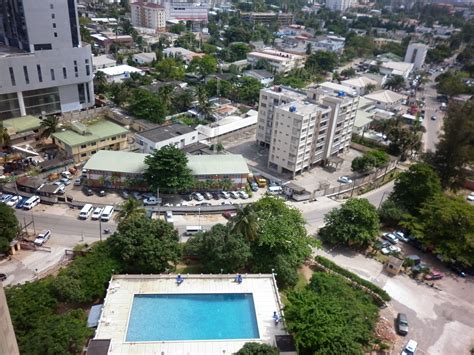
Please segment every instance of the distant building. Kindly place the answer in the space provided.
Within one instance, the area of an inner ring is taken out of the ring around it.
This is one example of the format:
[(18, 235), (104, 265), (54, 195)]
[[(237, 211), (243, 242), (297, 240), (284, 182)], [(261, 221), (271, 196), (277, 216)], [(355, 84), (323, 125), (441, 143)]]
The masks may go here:
[(208, 15), (209, 5), (207, 1), (203, 1), (201, 2), (189, 0), (190, 1), (182, 0), (164, 0), (163, 5), (165, 9), (165, 15), (167, 21), (171, 20), (184, 21), (182, 22), (190, 21), (196, 23), (208, 23)]
[(191, 62), (193, 58), (198, 57), (202, 57), (204, 54), (191, 51), (184, 48), (178, 47), (170, 47), (165, 49), (164, 48), (163, 53), (166, 57), (175, 58), (181, 58), (187, 65)]
[(397, 93), (389, 90), (380, 90), (364, 96), (364, 98), (373, 101), (376, 105), (376, 107), (384, 110), (395, 111), (399, 111), (401, 107), (401, 102), (406, 96)]
[(265, 70), (258, 70), (254, 69), (256, 70), (248, 70), (243, 72), (243, 75), (247, 77), (251, 77), (258, 80), (262, 85), (266, 87), (272, 84), (274, 80), (274, 75), (271, 73)]
[(133, 54), (132, 59), (135, 63), (143, 65), (144, 64), (148, 64), (156, 60), (156, 53), (152, 52), (146, 53), (142, 52), (142, 53)]
[(113, 45), (122, 47), (131, 48), (134, 46), (134, 41), (132, 36), (128, 35), (117, 35), (111, 32), (104, 32), (100, 33), (95, 33), (91, 34), (91, 37), (97, 47), (99, 47), (102, 51), (106, 53), (110, 53)]
[(80, 162), (86, 160), (91, 156), (101, 149), (114, 150), (122, 150), (128, 148), (128, 130), (112, 122), (103, 120), (93, 122), (84, 124), (78, 122), (74, 122), (69, 129), (63, 131), (57, 132), (52, 135), (54, 143), (70, 157), (76, 162)]
[(420, 69), (424, 64), (425, 60), (428, 50), (428, 46), (424, 44), (420, 43), (410, 43), (407, 48), (404, 61), (408, 63), (413, 63), (415, 69)]
[(241, 19), (244, 21), (248, 21), (253, 23), (272, 24), (272, 25), (276, 24), (279, 26), (288, 26), (293, 23), (294, 17), (292, 13), (287, 13), (265, 12), (241, 12)]
[(139, 0), (130, 4), (131, 14), (131, 22), (133, 26), (139, 27), (150, 28), (156, 31), (164, 31), (166, 26), (166, 19), (165, 8), (156, 3)]
[(24, 0), (22, 1), (0, 1), (0, 43), (4, 44), (0, 47), (0, 119), (32, 115), (54, 114), (89, 108), (95, 104), (92, 79), (91, 47), (80, 42), (79, 26), (75, 0), (63, 1), (50, 1)]
[(331, 10), (332, 11), (339, 11), (344, 12), (349, 9), (352, 5), (352, 0), (326, 0), (326, 2), (325, 7)]
[(292, 70), (292, 69), (301, 68), (304, 66), (305, 58), (304, 56), (275, 50), (271, 49), (267, 49), (259, 51), (254, 51), (247, 54), (247, 59), (248, 63), (254, 66), (260, 61), (264, 61), (269, 63), (273, 67), (277, 73), (286, 73)]
[(377, 81), (374, 80), (370, 78), (363, 76), (359, 77), (341, 81), (341, 85), (343, 85), (349, 87), (355, 91), (356, 91), (358, 95), (365, 95), (367, 90), (366, 91), (367, 86), (372, 85), (373, 85), (376, 89), (378, 85)]
[(7, 132), (10, 138), (10, 145), (24, 145), (26, 144), (31, 145), (35, 143), (39, 140), (40, 136), (41, 128), (41, 121), (39, 118), (32, 116), (25, 116), (21, 117), (4, 120), (2, 123)]
[(108, 83), (118, 83), (124, 80), (129, 78), (131, 73), (136, 73), (144, 76), (144, 71), (140, 69), (127, 65), (121, 65), (102, 69), (97, 70), (105, 74)]
[(92, 58), (93, 72), (97, 72), (97, 70), (116, 66), (117, 64), (116, 60), (115, 60), (111, 58), (106, 55), (101, 55), (97, 56), (93, 56)]
[(170, 145), (176, 146), (178, 148), (183, 148), (198, 141), (198, 131), (188, 126), (177, 123), (166, 126), (162, 126), (136, 133), (136, 137), (137, 143), (140, 147), (140, 152), (148, 154), (148, 153), (152, 153), (156, 150), (160, 149), (165, 146)]
[(211, 123), (207, 125), (198, 125), (196, 128), (197, 131), (211, 141), (214, 138), (220, 137), (256, 125), (258, 117), (257, 111), (253, 110), (249, 110), (247, 113), (241, 116), (231, 115)]
[(388, 62), (382, 62), (379, 67), (379, 70), (380, 74), (387, 75), (398, 75), (404, 77), (406, 80), (414, 67), (414, 64), (410, 63), (390, 61), (386, 61)]
[(319, 38), (309, 39), (306, 41), (306, 45), (310, 44), (312, 52), (321, 51), (327, 51), (337, 53), (339, 53), (343, 51), (345, 43), (345, 38), (337, 36), (327, 36), (323, 38)]

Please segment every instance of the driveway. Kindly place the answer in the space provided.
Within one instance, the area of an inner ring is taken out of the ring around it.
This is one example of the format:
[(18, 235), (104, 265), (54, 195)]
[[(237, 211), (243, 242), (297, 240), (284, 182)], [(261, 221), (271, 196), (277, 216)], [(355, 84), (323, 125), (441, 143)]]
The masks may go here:
[(333, 250), (329, 251), (315, 249), (315, 254), (324, 256), (369, 281), (381, 287), (391, 295), (390, 309), (394, 318), (399, 311), (407, 314), (410, 326), (409, 336), (398, 338), (393, 354), (398, 354), (403, 345), (410, 339), (416, 340), (420, 346), (417, 354), (441, 355), (448, 354), (468, 354), (474, 340), (474, 306), (473, 302), (474, 288), (474, 282), (472, 278), (460, 278), (450, 274), (439, 282), (439, 290), (417, 282), (405, 275), (389, 276), (383, 271), (382, 264), (372, 259), (367, 258), (360, 254), (345, 250)]

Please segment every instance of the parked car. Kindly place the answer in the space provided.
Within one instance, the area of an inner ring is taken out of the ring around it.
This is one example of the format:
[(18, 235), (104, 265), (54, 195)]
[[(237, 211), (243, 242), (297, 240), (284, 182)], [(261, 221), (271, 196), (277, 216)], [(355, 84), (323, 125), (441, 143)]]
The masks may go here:
[(201, 193), (197, 192), (193, 194), (195, 195), (194, 196), (195, 200), (199, 201), (203, 201), (204, 199), (203, 195)]
[(133, 198), (137, 200), (141, 200), (142, 199), (142, 195), (139, 192), (135, 191), (132, 194)]
[(388, 249), (391, 255), (392, 254), (401, 253), (401, 248), (394, 245), (390, 245), (389, 247), (388, 245)]
[(6, 203), (14, 196), (10, 194), (6, 194), (2, 196), (0, 200), (0, 202)]
[(148, 197), (143, 200), (143, 204), (147, 206), (148, 205), (157, 205), (159, 201), (158, 200), (156, 197)]
[(398, 313), (396, 320), (397, 330), (400, 335), (407, 335), (408, 333), (409, 328), (408, 325), (408, 321), (407, 317), (405, 313)]
[(200, 202), (202, 203), (197, 203), (196, 206), (207, 207), (212, 206), (212, 204), (208, 202)]
[(76, 186), (80, 186), (81, 184), (81, 180), (82, 182), (81, 178), (78, 178), (74, 180), (74, 185)]
[(51, 231), (49, 230), (45, 230), (38, 235), (34, 242), (35, 245), (37, 246), (41, 246), (45, 243), (46, 243), (49, 238), (51, 237)]
[(91, 196), (94, 195), (93, 191), (89, 188), (85, 187), (82, 189), (83, 193), (87, 196)]
[(21, 199), (21, 197), (17, 195), (16, 196), (12, 196), (7, 202), (7, 206), (14, 207)]
[(68, 171), (63, 171), (62, 173), (61, 171), (61, 175), (63, 178), (70, 179), (71, 179), (71, 173)]
[(128, 199), (130, 196), (128, 192), (128, 191), (125, 190), (121, 192), (121, 194), (124, 199)]
[(193, 195), (191, 194), (187, 194), (189, 195), (184, 195), (182, 198), (186, 201), (192, 201), (193, 199)]
[(408, 236), (405, 236), (405, 233), (401, 231), (395, 231), (394, 234), (398, 239), (404, 242), (409, 242), (410, 238), (409, 240)]
[(378, 240), (375, 244), (374, 247), (379, 250), (383, 249), (384, 248), (388, 248), (389, 245), (390, 247), (390, 243), (387, 241)]
[(392, 244), (396, 244), (398, 242), (398, 238), (392, 233), (384, 233), (382, 237), (384, 239), (388, 241)]
[(346, 176), (341, 176), (343, 177), (340, 177), (337, 181), (342, 184), (351, 184), (353, 182), (350, 178)]
[(63, 185), (68, 186), (71, 182), (69, 179), (65, 178), (62, 178), (59, 180)]
[(231, 191), (230, 194), (231, 198), (236, 199), (240, 197), (238, 193), (235, 191)]
[(235, 216), (236, 216), (236, 213), (235, 212), (227, 211), (222, 214), (224, 218), (225, 217), (226, 219), (230, 219)]
[(439, 280), (443, 278), (444, 276), (444, 274), (438, 271), (436, 271), (432, 270), (429, 274), (425, 275), (425, 280), (431, 281), (435, 280)]
[(225, 201), (221, 202), (221, 205), (230, 205), (234, 204), (230, 201)]
[(401, 355), (413, 355), (416, 353), (417, 345), (418, 345), (416, 341), (412, 340), (409, 340), (409, 341), (405, 347), (403, 349), (400, 354)]
[(225, 191), (221, 191), (220, 194), (222, 197), (222, 198), (227, 199), (230, 197), (229, 193)]
[(472, 201), (474, 201), (474, 192), (472, 192), (467, 196), (467, 200)]
[(431, 121), (432, 119), (433, 121), (437, 119), (438, 118), (434, 115), (432, 115), (431, 117)]
[(22, 197), (20, 201), (17, 203), (15, 207), (18, 209), (22, 209), (23, 207), (23, 206), (28, 199), (28, 197)]
[(97, 220), (101, 217), (103, 210), (103, 208), (102, 207), (96, 207), (93, 212), (91, 216), (92, 220)]
[(173, 215), (172, 211), (166, 211), (165, 214), (165, 218), (168, 223), (173, 223)]
[(204, 198), (207, 200), (209, 200), (213, 198), (212, 194), (208, 192), (204, 192), (206, 193), (203, 193)]
[(214, 192), (213, 194), (212, 192), (213, 198), (213, 199), (218, 200), (220, 199), (220, 194), (218, 192)]
[(98, 192), (98, 196), (101, 197), (105, 197), (106, 195), (106, 194), (105, 190), (99, 190)]
[(460, 266), (456, 264), (449, 264), (448, 267), (457, 274), (461, 277), (466, 277), (466, 273), (464, 269)]
[(257, 190), (258, 192), (258, 188), (259, 188), (257, 183), (255, 182), (250, 182), (249, 185), (252, 191), (256, 192)]
[(248, 199), (249, 197), (249, 195), (244, 191), (239, 191), (238, 193), (241, 198), (244, 199)]
[(3, 273), (0, 273), (0, 281), (2, 281), (2, 282), (6, 280), (7, 279), (7, 275)]

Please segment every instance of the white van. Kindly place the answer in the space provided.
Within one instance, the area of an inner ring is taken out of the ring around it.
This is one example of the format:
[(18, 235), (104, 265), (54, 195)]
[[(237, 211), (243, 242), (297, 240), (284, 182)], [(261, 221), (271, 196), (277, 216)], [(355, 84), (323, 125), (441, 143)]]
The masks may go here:
[(106, 206), (103, 211), (101, 217), (101, 221), (105, 222), (109, 221), (112, 216), (112, 215), (114, 211), (114, 207), (112, 206)]
[(32, 196), (24, 203), (23, 207), (25, 210), (29, 210), (31, 209), (40, 203), (40, 198), (37, 196)]
[(282, 192), (282, 187), (280, 186), (269, 186), (267, 190), (268, 192), (268, 193), (276, 195), (277, 194), (281, 194)]
[(101, 216), (104, 209), (101, 207), (96, 207), (92, 214), (92, 220), (98, 220)]
[(93, 210), (93, 206), (91, 204), (87, 204), (85, 205), (84, 205), (79, 214), (79, 219), (85, 220), (89, 218)]
[(205, 229), (201, 226), (186, 226), (185, 236), (186, 235), (191, 236), (189, 235), (194, 235), (201, 232), (205, 232)]

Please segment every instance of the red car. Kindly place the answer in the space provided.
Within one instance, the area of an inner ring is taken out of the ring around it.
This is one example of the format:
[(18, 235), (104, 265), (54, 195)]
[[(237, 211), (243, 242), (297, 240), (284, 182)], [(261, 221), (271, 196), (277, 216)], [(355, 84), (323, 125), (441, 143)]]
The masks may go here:
[(444, 274), (440, 272), (434, 271), (429, 274), (425, 275), (425, 280), (430, 280), (430, 281), (434, 280), (438, 280), (443, 278), (444, 276)]
[(224, 218), (225, 217), (226, 219), (230, 219), (235, 216), (236, 216), (236, 213), (234, 212), (227, 211), (222, 214)]

